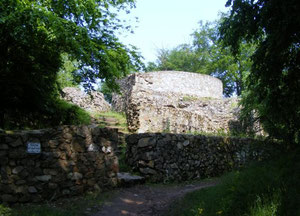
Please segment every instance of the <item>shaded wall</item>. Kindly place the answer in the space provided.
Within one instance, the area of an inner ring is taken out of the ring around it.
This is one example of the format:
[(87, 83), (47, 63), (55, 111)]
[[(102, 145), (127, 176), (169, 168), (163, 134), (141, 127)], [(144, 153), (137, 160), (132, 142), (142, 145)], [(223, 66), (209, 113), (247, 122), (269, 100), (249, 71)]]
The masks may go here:
[(127, 144), (127, 158), (128, 162), (132, 168), (153, 181), (159, 181), (174, 180), (179, 181), (218, 176), (227, 171), (240, 167), (253, 160), (261, 160), (270, 156), (270, 152), (267, 147), (273, 144), (249, 138), (240, 138), (220, 137), (197, 135), (169, 134), (162, 133), (152, 134), (147, 133), (145, 134), (135, 134), (131, 135), (126, 138)]
[(92, 128), (85, 126), (64, 126), (51, 129), (13, 132), (0, 134), (0, 202), (6, 202), (10, 203), (21, 202), (38, 202), (46, 200), (54, 200), (60, 197), (67, 197), (81, 194), (86, 191), (101, 190), (113, 187), (117, 185), (118, 160), (114, 153), (114, 151), (118, 143), (118, 134), (116, 130), (104, 128)]

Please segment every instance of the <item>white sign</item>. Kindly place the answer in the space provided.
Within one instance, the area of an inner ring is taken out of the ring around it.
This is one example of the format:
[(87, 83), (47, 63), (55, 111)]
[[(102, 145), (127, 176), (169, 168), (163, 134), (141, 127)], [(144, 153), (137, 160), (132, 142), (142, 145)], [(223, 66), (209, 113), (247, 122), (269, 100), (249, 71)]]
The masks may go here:
[(27, 153), (37, 154), (41, 153), (41, 144), (38, 142), (28, 142), (27, 145)]
[(99, 151), (99, 147), (94, 144), (90, 144), (88, 148), (88, 151), (96, 152)]

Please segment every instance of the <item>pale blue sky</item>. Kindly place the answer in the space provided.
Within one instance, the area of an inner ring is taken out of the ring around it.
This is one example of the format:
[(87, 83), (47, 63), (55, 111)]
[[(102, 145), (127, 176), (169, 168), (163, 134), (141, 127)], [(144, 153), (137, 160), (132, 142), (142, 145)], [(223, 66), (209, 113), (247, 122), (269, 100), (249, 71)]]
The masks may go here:
[[(225, 6), (226, 0), (137, 0), (136, 8), (132, 10), (130, 14), (122, 17), (125, 17), (132, 20), (128, 22), (133, 26), (137, 26), (134, 30), (134, 34), (121, 35), (119, 38), (125, 44), (131, 44), (139, 48), (141, 53), (145, 59), (145, 63), (151, 61), (155, 61), (158, 49), (165, 48), (173, 48), (183, 43), (187, 43), (191, 42), (190, 34), (198, 28), (198, 23), (200, 20), (207, 21), (215, 21), (218, 17), (218, 12), (224, 12), (228, 10)], [(135, 22), (134, 17), (138, 17), (139, 22)]]

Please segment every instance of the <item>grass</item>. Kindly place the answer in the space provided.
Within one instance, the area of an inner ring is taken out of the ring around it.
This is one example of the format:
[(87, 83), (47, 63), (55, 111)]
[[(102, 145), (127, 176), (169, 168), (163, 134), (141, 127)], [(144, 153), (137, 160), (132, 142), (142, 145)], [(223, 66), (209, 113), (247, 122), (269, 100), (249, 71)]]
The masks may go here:
[(199, 100), (199, 98), (194, 96), (183, 96), (182, 100), (186, 102), (192, 101)]
[(112, 111), (107, 111), (109, 112), (103, 112), (91, 114), (95, 117), (94, 118), (100, 119), (99, 126), (101, 127), (105, 127), (109, 126), (107, 122), (105, 120), (101, 120), (101, 119), (106, 118), (112, 118), (116, 120), (118, 122), (114, 125), (116, 126), (120, 128), (121, 128), (122, 132), (128, 133), (127, 124), (127, 122), (126, 117), (124, 113), (120, 113)]
[(56, 112), (59, 113), (60, 123), (63, 124), (72, 124), (76, 125), (81, 124), (90, 124), (91, 120), (91, 117), (89, 113), (83, 109), (77, 106), (63, 100), (58, 100), (56, 104)]
[(111, 191), (109, 192), (95, 193), (91, 193), (81, 197), (65, 199), (62, 199), (52, 203), (40, 204), (31, 204), (17, 205), (10, 208), (0, 204), (0, 216), (77, 216), (90, 215), (99, 211), (104, 202), (109, 199), (115, 194)]
[(28, 130), (45, 128), (58, 126), (59, 125), (73, 125), (90, 124), (91, 121), (91, 117), (89, 113), (83, 109), (77, 106), (67, 102), (61, 99), (55, 99), (50, 101), (46, 108), (42, 110), (35, 112), (13, 111), (7, 114), (4, 120), (4, 124), (2, 129), (7, 130)]
[(223, 215), (230, 216), (273, 216), (277, 215), (281, 216), (300, 216), (300, 210), (300, 158), (299, 156), (300, 150), (291, 152), (266, 162), (255, 163), (240, 171), (234, 171), (222, 177), (221, 184), (214, 187), (204, 189), (187, 194), (184, 198), (178, 201), (171, 206), (167, 215), (178, 216), (203, 216)]

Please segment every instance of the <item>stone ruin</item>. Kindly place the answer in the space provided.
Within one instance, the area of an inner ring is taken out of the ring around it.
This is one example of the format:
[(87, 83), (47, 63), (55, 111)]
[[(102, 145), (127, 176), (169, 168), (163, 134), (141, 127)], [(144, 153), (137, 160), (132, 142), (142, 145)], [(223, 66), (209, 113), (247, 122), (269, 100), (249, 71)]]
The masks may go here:
[(197, 132), (214, 133), (222, 132), (227, 133), (238, 127), (239, 122), (238, 119), (239, 115), (238, 98), (223, 98), (223, 86), (220, 80), (211, 76), (201, 74), (175, 71), (162, 71), (156, 72), (133, 74), (119, 81), (122, 95), (114, 94), (112, 100), (112, 106), (115, 111), (126, 113), (129, 131), (137, 133), (156, 132), (189, 133)]
[(105, 101), (104, 96), (101, 92), (95, 91), (91, 91), (91, 93), (87, 94), (82, 91), (78, 88), (74, 87), (67, 87), (62, 90), (63, 92), (62, 98), (67, 101), (80, 107), (88, 111), (93, 112), (101, 112), (108, 111), (112, 108), (111, 107), (109, 103)]

